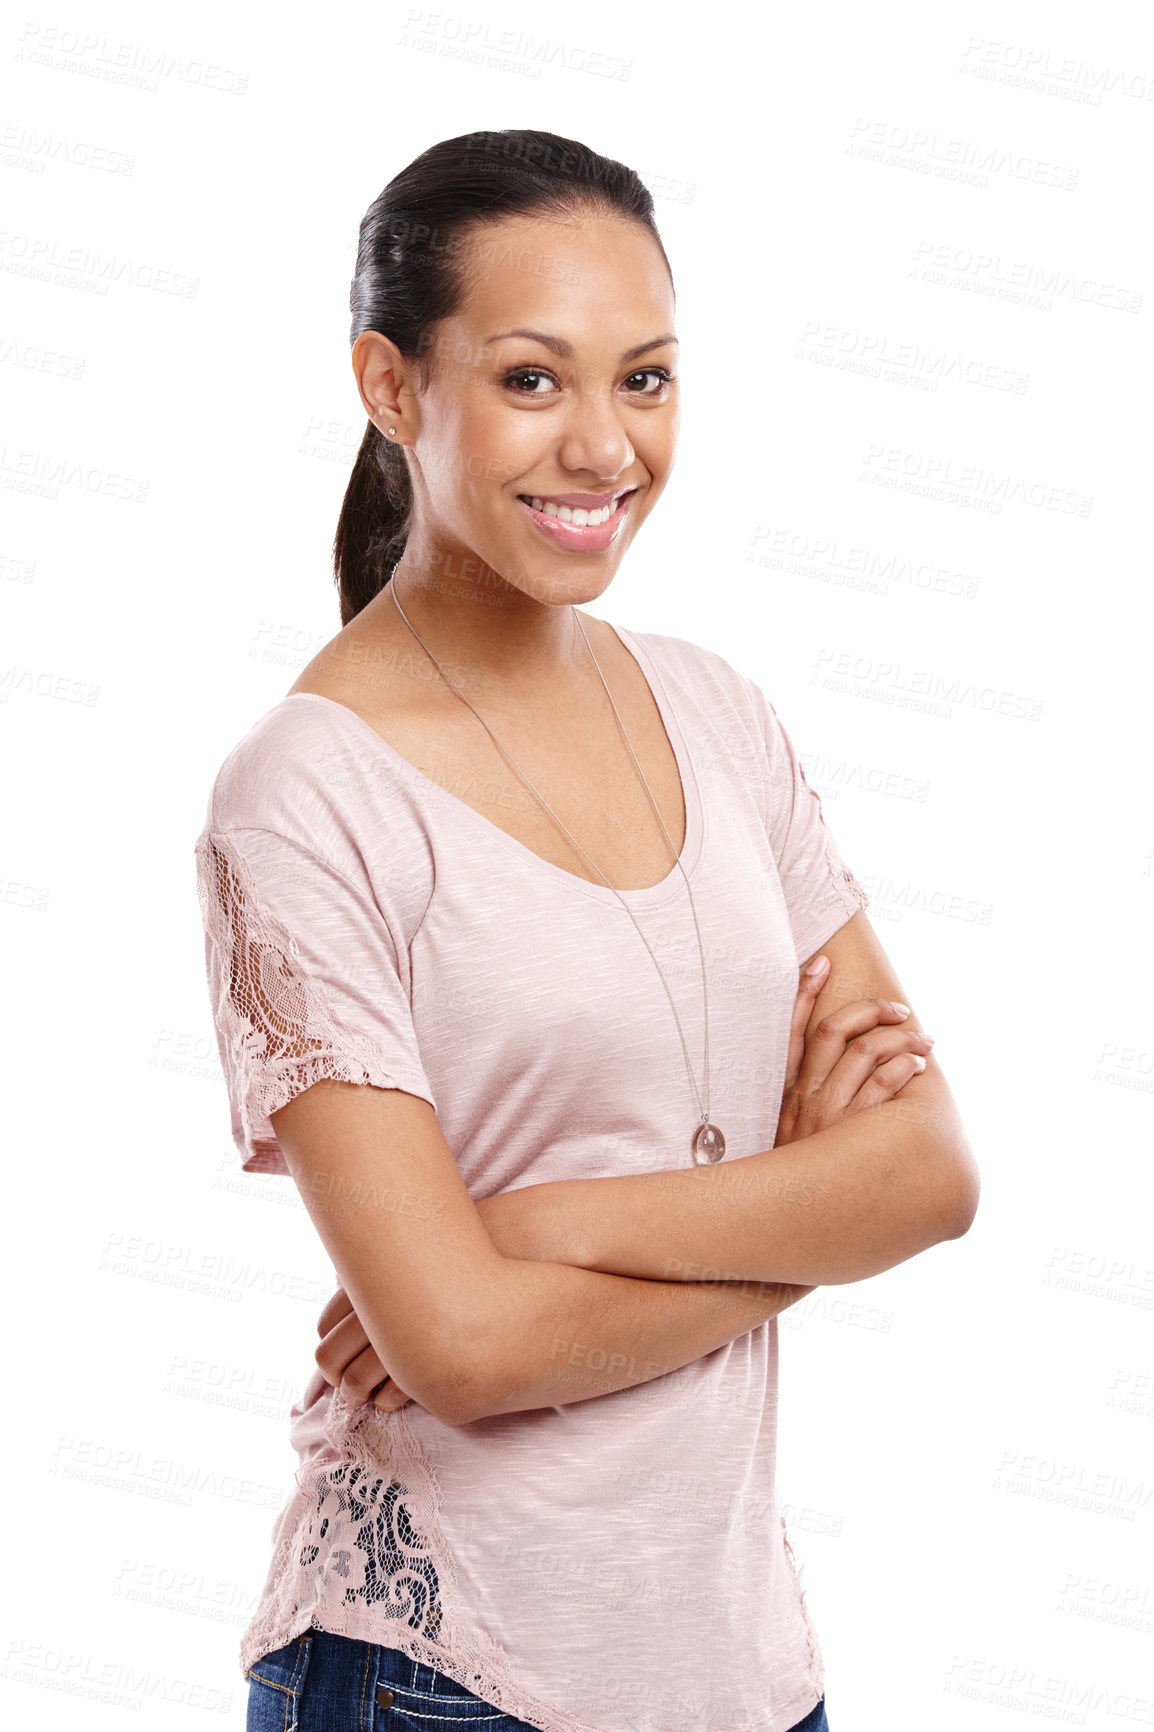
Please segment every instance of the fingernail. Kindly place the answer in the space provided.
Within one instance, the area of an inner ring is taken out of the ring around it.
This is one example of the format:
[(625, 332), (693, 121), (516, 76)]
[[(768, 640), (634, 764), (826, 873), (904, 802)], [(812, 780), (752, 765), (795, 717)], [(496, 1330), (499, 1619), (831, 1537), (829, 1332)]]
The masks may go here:
[(931, 1045), (935, 1044), (935, 1037), (922, 1031), (920, 1037)]
[(915, 1055), (914, 1061), (916, 1071), (923, 1071), (926, 1067), (926, 1059), (919, 1055)]
[(909, 1014), (910, 1007), (898, 1001), (891, 1001), (892, 1007), (896, 1013), (903, 1016)]
[(806, 975), (816, 975), (826, 969), (829, 965), (827, 956), (819, 956), (812, 961), (805, 970)]

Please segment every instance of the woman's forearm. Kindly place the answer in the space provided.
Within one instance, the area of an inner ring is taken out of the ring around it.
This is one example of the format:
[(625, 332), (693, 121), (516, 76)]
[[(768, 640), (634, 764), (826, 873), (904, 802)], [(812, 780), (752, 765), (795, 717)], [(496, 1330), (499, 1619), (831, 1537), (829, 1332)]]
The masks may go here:
[(641, 1384), (668, 1374), (725, 1345), (783, 1311), (813, 1290), (810, 1286), (752, 1281), (710, 1282), (647, 1280), (596, 1272), (564, 1264), (515, 1259), (507, 1260), (498, 1313), (490, 1315), (476, 1338), (476, 1380), (454, 1417), (458, 1423), (501, 1413), (571, 1403)]
[(406, 1093), (334, 1081), (305, 1089), (270, 1118), (295, 1181), (376, 1360), (412, 1398), (450, 1425), (491, 1415), (555, 1405), (649, 1381), (730, 1343), (802, 1295), (797, 1288), (777, 1289), (756, 1282), (717, 1287), (619, 1276), (562, 1263), (507, 1256), (495, 1245), (467, 1189), (428, 1102)]
[(782, 1147), (712, 1166), (602, 1178), (558, 1181), (499, 1194), (478, 1205), (496, 1247), (507, 1256), (538, 1257), (591, 1270), (664, 1280), (743, 1279), (822, 1285), (865, 1279), (967, 1229), (977, 1201), (977, 1179), (972, 1153), (944, 1079), (925, 1070), (893, 1101), (857, 1112), (853, 1117)]

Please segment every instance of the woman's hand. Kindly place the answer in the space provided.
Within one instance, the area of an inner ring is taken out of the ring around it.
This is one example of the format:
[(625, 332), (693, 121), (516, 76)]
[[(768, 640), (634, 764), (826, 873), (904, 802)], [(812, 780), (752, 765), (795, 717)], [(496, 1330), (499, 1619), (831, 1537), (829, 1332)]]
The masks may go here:
[(775, 1147), (786, 1145), (841, 1121), (866, 1108), (892, 1099), (910, 1079), (924, 1069), (934, 1037), (898, 1026), (909, 1014), (909, 1007), (881, 998), (852, 1001), (826, 1013), (807, 1039), (807, 1027), (815, 1003), (828, 977), (828, 958), (818, 958), (825, 966), (802, 976), (792, 1018), (787, 1067)]
[(380, 1411), (393, 1411), (412, 1399), (390, 1377), (371, 1345), (343, 1288), (338, 1288), (323, 1310), (318, 1321), (318, 1332), (322, 1341), (315, 1354), (316, 1362), (327, 1382), (338, 1389), (350, 1407), (357, 1408), (371, 1400)]

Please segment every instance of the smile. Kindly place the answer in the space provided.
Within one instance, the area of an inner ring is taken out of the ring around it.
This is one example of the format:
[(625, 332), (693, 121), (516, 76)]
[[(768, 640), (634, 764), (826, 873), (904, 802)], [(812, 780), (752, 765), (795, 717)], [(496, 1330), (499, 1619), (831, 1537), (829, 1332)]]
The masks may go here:
[(530, 504), (535, 511), (583, 526), (600, 524), (608, 521), (624, 494), (610, 496), (603, 508), (574, 506), (560, 499), (546, 498), (539, 496), (518, 496)]
[(603, 496), (604, 504), (598, 504), (598, 496), (577, 494), (557, 496), (520, 495), (517, 500), (527, 511), (535, 525), (559, 545), (597, 551), (606, 547), (616, 538), (626, 519), (635, 488), (618, 494)]

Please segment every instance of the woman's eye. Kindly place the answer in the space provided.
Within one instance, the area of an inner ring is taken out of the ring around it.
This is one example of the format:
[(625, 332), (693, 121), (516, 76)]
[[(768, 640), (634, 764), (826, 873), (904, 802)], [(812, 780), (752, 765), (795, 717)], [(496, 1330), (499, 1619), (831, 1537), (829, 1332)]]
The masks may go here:
[(666, 370), (659, 368), (642, 370), (630, 375), (625, 382), (628, 387), (633, 381), (649, 379), (656, 379), (656, 386), (648, 390), (633, 390), (628, 394), (647, 395), (659, 395), (664, 387), (671, 382), (671, 376)]
[[(520, 395), (545, 395), (554, 394), (554, 388), (559, 388), (555, 377), (543, 369), (533, 368), (519, 368), (506, 375), (503, 381), (505, 387)], [(628, 376), (624, 382), (629, 395), (660, 396), (674, 378), (663, 367), (640, 370)], [(645, 381), (652, 381), (647, 387)]]
[[(504, 383), (522, 394), (549, 394), (539, 389), (539, 381), (551, 382), (552, 376), (542, 370), (530, 368), (524, 368), (515, 371), (506, 376)], [(535, 381), (526, 387), (519, 381)]]

